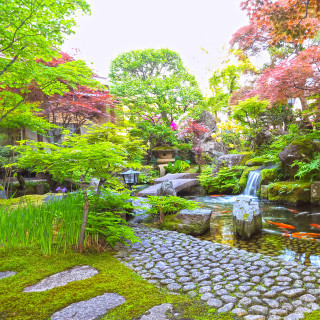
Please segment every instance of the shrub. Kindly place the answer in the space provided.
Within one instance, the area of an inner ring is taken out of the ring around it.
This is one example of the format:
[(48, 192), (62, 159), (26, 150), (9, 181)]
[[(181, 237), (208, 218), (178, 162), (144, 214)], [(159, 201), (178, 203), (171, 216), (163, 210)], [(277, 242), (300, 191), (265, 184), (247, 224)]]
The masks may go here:
[(244, 168), (243, 166), (235, 166), (231, 168), (225, 167), (220, 168), (220, 169), (216, 175), (212, 175), (212, 168), (210, 167), (205, 168), (198, 178), (202, 187), (209, 193), (222, 193), (231, 194), (229, 193), (236, 194), (241, 191), (241, 187), (239, 181)]
[(190, 164), (185, 161), (179, 160), (177, 160), (173, 163), (175, 164), (173, 166), (172, 163), (167, 163), (169, 164), (165, 167), (164, 167), (168, 172), (173, 174), (174, 173), (179, 173), (183, 172), (187, 169), (190, 168)]
[(152, 215), (156, 217), (160, 216), (160, 222), (162, 222), (165, 215), (172, 214), (174, 214), (183, 209), (190, 209), (190, 210), (198, 208), (199, 204), (198, 203), (191, 200), (189, 200), (176, 196), (164, 196), (160, 197), (156, 196), (149, 196), (146, 202), (146, 203), (150, 203), (151, 207), (147, 212)]

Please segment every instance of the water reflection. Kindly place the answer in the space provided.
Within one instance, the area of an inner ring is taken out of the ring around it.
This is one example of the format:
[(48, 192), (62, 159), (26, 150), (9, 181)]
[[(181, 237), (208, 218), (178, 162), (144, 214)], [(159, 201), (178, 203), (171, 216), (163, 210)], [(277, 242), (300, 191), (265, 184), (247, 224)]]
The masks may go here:
[[(220, 196), (212, 197), (209, 196), (205, 197), (195, 197), (194, 200), (199, 202), (206, 207), (211, 208), (215, 214), (210, 225), (210, 232), (199, 238), (226, 244), (249, 252), (262, 253), (271, 256), (276, 256), (288, 261), (296, 261), (308, 265), (316, 265), (320, 267), (320, 212), (319, 207), (299, 207), (298, 209), (293, 207), (276, 205), (263, 201), (260, 202), (263, 220), (263, 229), (261, 234), (256, 235), (251, 239), (246, 241), (236, 238), (233, 234), (232, 209), (236, 196)], [(283, 225), (291, 226), (287, 230)]]

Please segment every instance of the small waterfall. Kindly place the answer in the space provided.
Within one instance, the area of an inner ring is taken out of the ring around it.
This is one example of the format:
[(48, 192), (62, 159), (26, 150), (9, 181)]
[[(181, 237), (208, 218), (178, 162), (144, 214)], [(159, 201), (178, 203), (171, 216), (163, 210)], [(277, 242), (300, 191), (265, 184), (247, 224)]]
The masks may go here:
[(245, 190), (244, 189), (243, 195), (256, 196), (258, 191), (261, 174), (261, 171), (259, 170), (255, 171), (250, 171), (249, 174)]

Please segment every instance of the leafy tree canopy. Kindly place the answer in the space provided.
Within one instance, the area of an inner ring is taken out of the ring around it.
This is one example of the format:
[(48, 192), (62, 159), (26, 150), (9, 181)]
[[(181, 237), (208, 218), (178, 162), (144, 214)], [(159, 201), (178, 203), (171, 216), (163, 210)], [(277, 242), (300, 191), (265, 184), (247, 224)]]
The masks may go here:
[(147, 49), (132, 51), (122, 54), (112, 61), (110, 70), (111, 92), (120, 97), (124, 105), (129, 106), (132, 119), (143, 121), (145, 117), (152, 118), (160, 116), (163, 122), (169, 127), (173, 120), (190, 110), (201, 101), (202, 97), (201, 93), (194, 76), (189, 73), (183, 65), (179, 54), (168, 49)]
[[(29, 0), (23, 1), (9, 0), (1, 3), (0, 8), (1, 19), (0, 24), (0, 107), (1, 111), (0, 120), (0, 126), (5, 117), (18, 115), (31, 110), (28, 100), (31, 85), (35, 86), (48, 95), (61, 94), (78, 85), (96, 86), (97, 82), (92, 79), (92, 72), (83, 61), (70, 61), (52, 68), (46, 62), (60, 57), (59, 48), (66, 36), (72, 33), (75, 25), (74, 14), (78, 11), (89, 13), (89, 5), (83, 0)], [(29, 122), (25, 121), (24, 126), (28, 127)]]

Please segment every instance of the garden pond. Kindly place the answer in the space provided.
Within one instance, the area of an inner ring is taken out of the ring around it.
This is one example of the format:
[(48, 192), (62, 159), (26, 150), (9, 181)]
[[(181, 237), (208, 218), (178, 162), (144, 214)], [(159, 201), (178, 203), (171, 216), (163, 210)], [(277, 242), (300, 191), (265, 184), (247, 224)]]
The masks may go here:
[(245, 250), (249, 252), (260, 253), (281, 258), (288, 261), (295, 261), (300, 262), (306, 265), (316, 265), (320, 267), (320, 207), (309, 206), (299, 207), (293, 207), (280, 205), (260, 200), (260, 209), (262, 213), (262, 219), (263, 229), (261, 233), (256, 235), (249, 240), (242, 240), (237, 238), (233, 233), (233, 224), (232, 215), (233, 205), (237, 196), (223, 195), (211, 195), (213, 196), (194, 197), (189, 198), (200, 203), (202, 207), (206, 207), (212, 209), (217, 214), (216, 218), (211, 220), (210, 231), (199, 238), (225, 244), (237, 248)]

